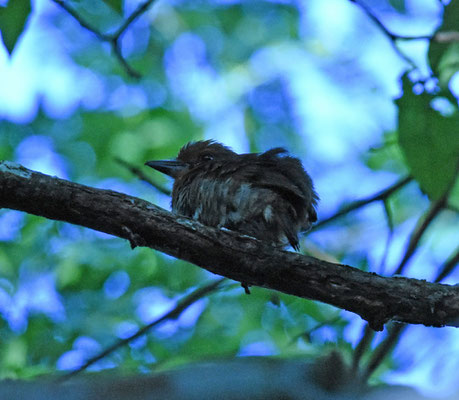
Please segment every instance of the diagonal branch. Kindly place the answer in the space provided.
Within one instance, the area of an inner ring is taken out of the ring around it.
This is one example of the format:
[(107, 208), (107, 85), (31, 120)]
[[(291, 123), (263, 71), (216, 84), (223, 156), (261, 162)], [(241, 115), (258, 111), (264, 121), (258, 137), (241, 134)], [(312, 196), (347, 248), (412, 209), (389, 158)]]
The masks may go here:
[(135, 9), (130, 15), (123, 23), (119, 28), (114, 35), (116, 37), (121, 37), (123, 33), (127, 30), (132, 23), (139, 18), (142, 14), (146, 12), (154, 2), (156, 0), (146, 0)]
[(146, 325), (132, 335), (118, 341), (87, 361), (77, 369), (72, 371), (58, 380), (61, 382), (76, 375), (85, 370), (92, 365), (103, 358), (104, 358), (115, 351), (145, 334), (157, 325), (159, 325), (165, 321), (178, 318), (182, 312), (186, 310), (191, 305), (202, 298), (218, 289), (221, 284), (226, 278), (224, 278), (210, 282), (198, 288), (184, 298), (172, 309), (157, 319)]
[(97, 38), (103, 41), (111, 41), (112, 39), (110, 35), (107, 35), (99, 31), (93, 26), (82, 18), (75, 9), (72, 8), (66, 1), (62, 0), (52, 0), (76, 20), (82, 27), (91, 32), (95, 34)]
[(396, 324), (390, 328), (390, 331), (386, 338), (381, 342), (377, 348), (373, 351), (372, 356), (362, 374), (361, 378), (363, 382), (366, 382), (371, 375), (382, 362), (390, 351), (395, 347), (399, 338), (406, 328), (408, 326), (404, 324)]
[[(396, 272), (402, 272), (407, 260), (413, 255), (422, 236), (429, 225), (447, 203), (449, 193), (454, 185), (455, 179), (454, 179), (443, 195), (432, 205), (422, 223), (419, 224), (419, 228), (415, 228), (408, 245), (404, 256)], [(362, 375), (362, 378), (365, 382), (383, 361), (387, 355), (397, 343), (398, 340), (408, 325), (398, 324), (392, 328), (387, 337), (378, 346), (373, 353), (371, 358)], [(439, 273), (433, 282), (439, 282), (450, 274), (458, 264), (459, 260), (459, 249), (453, 256), (449, 258), (439, 270)]]
[[(374, 351), (366, 367), (363, 371), (361, 378), (365, 382), (378, 367), (396, 344), (398, 340), (407, 327), (407, 325), (402, 324), (398, 324), (391, 328), (391, 329), (387, 336), (378, 346)], [(448, 276), (452, 272), (459, 262), (459, 249), (454, 255), (447, 260), (443, 266), (439, 269), (439, 273), (435, 279), (436, 283)], [(370, 334), (371, 330), (367, 327), (365, 331), (366, 334)], [(359, 345), (365, 341), (363, 338), (359, 344)]]
[(322, 226), (327, 224), (349, 213), (376, 201), (384, 201), (390, 197), (394, 193), (411, 182), (413, 178), (409, 176), (406, 176), (387, 188), (382, 190), (374, 195), (360, 200), (355, 201), (344, 207), (340, 210), (331, 216), (318, 222), (318, 223), (313, 226), (311, 230), (315, 230)]
[(260, 286), (304, 298), (318, 300), (355, 313), (366, 319), (374, 330), (382, 330), (385, 323), (390, 320), (430, 326), (457, 326), (459, 322), (459, 286), (454, 286), (401, 277), (384, 277), (344, 265), (332, 263), (295, 253), (280, 250), (253, 238), (230, 231), (207, 227), (193, 220), (172, 214), (144, 200), (112, 191), (92, 188), (32, 171), (13, 163), (0, 161), (0, 207), (10, 208), (53, 219), (80, 225), (129, 240), (132, 246), (146, 246), (192, 263), (209, 271), (249, 285)]
[[(436, 217), (446, 206), (448, 201), (448, 197), (454, 185), (455, 177), (444, 194), (436, 201), (431, 206), (425, 215), (418, 220), (418, 222), (411, 235), (402, 259), (394, 273), (395, 275), (402, 273), (407, 263), (415, 253), (418, 247), (420, 241), (427, 229)], [(397, 325), (397, 327), (392, 329), (385, 339), (376, 349), (373, 353), (368, 365), (362, 375), (362, 379), (367, 380), (395, 345), (397, 340), (405, 330), (406, 325)], [(357, 371), (360, 360), (366, 349), (370, 346), (373, 335), (370, 329), (366, 325), (362, 338), (357, 346), (354, 354), (353, 367), (354, 371)], [(449, 259), (440, 270), (435, 282), (438, 282), (445, 278), (456, 266), (459, 259), (459, 251)]]
[[(371, 357), (361, 376), (362, 381), (366, 381), (377, 368), (397, 343), (397, 341), (408, 325), (398, 324), (394, 327), (392, 327), (388, 335), (377, 347)], [(353, 361), (353, 372), (357, 373), (360, 361), (365, 351), (369, 347), (374, 336), (374, 332), (366, 325), (361, 339), (354, 352)], [(440, 271), (434, 281), (434, 282), (438, 282), (445, 278), (452, 272), (459, 262), (459, 250), (458, 248), (439, 270)]]
[(459, 162), (454, 179), (452, 179), (448, 187), (440, 198), (433, 202), (430, 207), (425, 216), (419, 220), (417, 225), (411, 235), (403, 257), (400, 263), (393, 274), (397, 275), (402, 273), (407, 263), (415, 253), (421, 240), (421, 239), (431, 224), (439, 214), (446, 206), (448, 202), (448, 198), (450, 193), (453, 188), (456, 178), (459, 173)]

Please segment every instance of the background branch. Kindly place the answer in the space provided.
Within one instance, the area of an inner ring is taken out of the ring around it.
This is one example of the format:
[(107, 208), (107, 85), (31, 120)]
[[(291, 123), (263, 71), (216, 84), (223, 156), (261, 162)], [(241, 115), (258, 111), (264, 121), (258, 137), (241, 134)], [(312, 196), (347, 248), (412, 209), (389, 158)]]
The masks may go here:
[(454, 185), (456, 178), (455, 176), (449, 186), (442, 196), (431, 205), (424, 218), (420, 218), (410, 237), (405, 253), (399, 265), (393, 275), (401, 274), (408, 261), (414, 254), (423, 236), (428, 228), (441, 211), (446, 207), (449, 195)]
[[(363, 381), (367, 381), (371, 375), (384, 360), (396, 344), (402, 334), (408, 326), (402, 324), (398, 324), (391, 329), (387, 336), (376, 348), (372, 354), (369, 362), (363, 372), (361, 377)], [(355, 367), (355, 372), (357, 369), (359, 360), (364, 351), (369, 347), (374, 336), (374, 332), (366, 325), (365, 332), (356, 349), (354, 357), (354, 361), (358, 361)], [(440, 271), (434, 282), (438, 282), (446, 277), (457, 265), (459, 261), (459, 249), (440, 269)], [(361, 354), (357, 355), (357, 349), (359, 349)]]
[(164, 194), (168, 195), (172, 194), (170, 190), (158, 184), (148, 177), (141, 169), (134, 165), (125, 161), (120, 158), (115, 158), (115, 161), (122, 166), (127, 169), (134, 175), (138, 177), (138, 178), (154, 187), (155, 189)]
[(114, 37), (120, 38), (124, 32), (128, 29), (131, 24), (136, 20), (144, 13), (146, 12), (155, 1), (156, 0), (147, 0), (142, 3), (129, 15), (124, 22), (118, 29), (114, 35)]
[(367, 5), (362, 2), (354, 0), (348, 0), (356, 5), (361, 9), (385, 35), (389, 39), (394, 51), (414, 69), (418, 68), (415, 62), (403, 52), (399, 48), (397, 45), (398, 40), (408, 41), (417, 40), (430, 40), (434, 37), (432, 35), (412, 36), (397, 35), (391, 32), (381, 21), (373, 12)]
[(316, 230), (321, 227), (351, 212), (377, 201), (384, 201), (388, 198), (394, 193), (402, 188), (412, 181), (412, 177), (407, 176), (387, 188), (382, 190), (374, 195), (368, 197), (351, 203), (340, 210), (331, 216), (320, 221), (313, 226), (311, 230)]
[[(412, 234), (404, 256), (398, 268), (396, 273), (401, 273), (406, 263), (413, 255), (421, 238), (428, 227), (441, 210), (446, 205), (448, 196), (453, 185), (451, 185), (440, 199), (433, 203), (422, 222), (418, 221), (418, 227), (415, 228)], [(397, 324), (389, 333), (385, 340), (375, 349), (362, 375), (362, 378), (365, 382), (383, 361), (395, 345), (407, 326), (408, 325)], [(365, 351), (371, 344), (374, 335), (370, 328), (366, 326), (363, 336), (355, 350), (353, 369), (357, 372), (359, 360)], [(439, 270), (439, 273), (433, 282), (439, 282), (445, 278), (452, 272), (459, 262), (459, 248), (445, 263)]]
[(280, 250), (253, 238), (230, 231), (207, 227), (195, 221), (172, 214), (146, 201), (109, 190), (97, 189), (31, 171), (16, 164), (4, 161), (0, 163), (0, 206), (23, 211), (51, 219), (64, 221), (94, 229), (129, 240), (132, 246), (146, 246), (195, 264), (209, 271), (244, 283), (276, 290), (300, 297), (318, 300), (355, 313), (366, 319), (374, 330), (382, 330), (385, 323), (391, 320), (430, 326), (457, 325), (459, 316), (459, 287), (400, 277), (387, 278), (344, 265), (331, 263), (295, 253)]
[(440, 282), (444, 279), (458, 266), (459, 262), (459, 247), (441, 268), (440, 267), (439, 273), (434, 281), (435, 282)]
[(167, 313), (141, 328), (135, 333), (125, 338), (118, 341), (87, 361), (77, 369), (69, 373), (58, 381), (63, 381), (82, 372), (98, 361), (145, 334), (153, 328), (159, 325), (165, 321), (178, 318), (182, 312), (197, 301), (209, 294), (217, 290), (221, 284), (226, 279), (223, 278), (218, 280), (210, 282), (195, 290), (184, 298), (172, 309)]
[(83, 19), (66, 1), (62, 0), (52, 0), (76, 20), (80, 25), (80, 26), (96, 35), (96, 37), (102, 41), (110, 42), (112, 39), (112, 37), (99, 31), (93, 26), (88, 22)]
[(91, 32), (94, 33), (99, 40), (110, 43), (114, 55), (130, 77), (137, 79), (141, 78), (141, 74), (132, 67), (123, 56), (120, 45), (121, 37), (134, 21), (147, 11), (149, 7), (153, 4), (155, 0), (148, 0), (138, 6), (125, 20), (116, 31), (114, 34), (106, 34), (100, 31), (89, 23), (74, 9), (64, 0), (52, 0), (76, 20), (82, 27)]
[(366, 382), (371, 375), (382, 362), (388, 354), (395, 346), (400, 336), (407, 326), (403, 324), (396, 324), (391, 327), (389, 334), (387, 336), (379, 345), (373, 352), (371, 358), (363, 372), (361, 378), (363, 382)]

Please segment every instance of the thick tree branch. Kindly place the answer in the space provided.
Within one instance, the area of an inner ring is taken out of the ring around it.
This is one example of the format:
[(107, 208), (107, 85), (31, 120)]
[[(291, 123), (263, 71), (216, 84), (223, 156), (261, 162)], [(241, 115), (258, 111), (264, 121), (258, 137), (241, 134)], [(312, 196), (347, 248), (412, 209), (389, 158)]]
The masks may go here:
[(373, 329), (382, 330), (384, 324), (390, 320), (430, 326), (457, 326), (459, 322), (459, 287), (400, 277), (387, 278), (344, 265), (331, 263), (295, 253), (278, 250), (256, 239), (225, 230), (210, 228), (189, 219), (174, 215), (146, 201), (109, 190), (97, 189), (31, 171), (16, 164), (0, 161), (0, 207), (15, 209), (52, 219), (76, 224), (120, 237), (129, 240), (132, 246), (146, 246), (190, 262), (217, 274), (248, 284), (276, 290), (292, 295), (321, 301), (355, 313), (367, 320)]

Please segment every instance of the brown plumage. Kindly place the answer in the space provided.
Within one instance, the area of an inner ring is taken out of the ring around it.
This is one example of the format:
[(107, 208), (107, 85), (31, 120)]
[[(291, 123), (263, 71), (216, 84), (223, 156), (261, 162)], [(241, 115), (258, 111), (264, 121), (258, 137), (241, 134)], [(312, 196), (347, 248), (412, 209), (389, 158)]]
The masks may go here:
[(208, 226), (223, 227), (257, 238), (275, 245), (286, 245), (286, 239), (294, 249), (299, 250), (298, 232), (308, 230), (317, 219), (316, 208), (318, 197), (314, 190), (312, 181), (298, 159), (287, 155), (283, 148), (275, 148), (263, 153), (238, 154), (219, 143), (209, 140), (187, 143), (180, 151), (175, 160), (148, 161), (147, 165), (174, 178), (172, 197), (172, 212), (195, 219)]

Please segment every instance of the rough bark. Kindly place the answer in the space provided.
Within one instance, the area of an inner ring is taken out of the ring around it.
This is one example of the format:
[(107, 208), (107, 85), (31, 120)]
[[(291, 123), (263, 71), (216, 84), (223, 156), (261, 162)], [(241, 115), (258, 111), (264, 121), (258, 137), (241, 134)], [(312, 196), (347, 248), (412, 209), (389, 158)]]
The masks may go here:
[(187, 261), (215, 273), (244, 283), (280, 291), (288, 294), (324, 302), (355, 313), (366, 319), (374, 330), (382, 330), (385, 323), (391, 320), (429, 326), (459, 326), (459, 285), (453, 286), (400, 277), (384, 277), (345, 265), (331, 263), (311, 257), (274, 248), (258, 240), (229, 231), (204, 226), (192, 220), (175, 215), (144, 200), (113, 191), (97, 189), (38, 173), (13, 163), (0, 161), (0, 207), (18, 210), (52, 219), (76, 224), (129, 240), (132, 246), (146, 246)]

